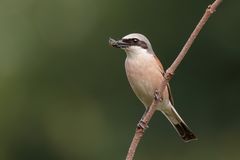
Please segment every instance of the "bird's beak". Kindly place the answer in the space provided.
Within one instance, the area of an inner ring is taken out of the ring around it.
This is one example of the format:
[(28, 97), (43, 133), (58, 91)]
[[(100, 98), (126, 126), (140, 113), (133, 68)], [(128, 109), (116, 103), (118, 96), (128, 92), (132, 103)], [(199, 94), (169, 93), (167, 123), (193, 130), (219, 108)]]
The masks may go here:
[(111, 38), (109, 38), (109, 43), (112, 47), (119, 48), (123, 48), (121, 49), (126, 48), (130, 45), (128, 43), (124, 42), (121, 40), (119, 40), (117, 41)]

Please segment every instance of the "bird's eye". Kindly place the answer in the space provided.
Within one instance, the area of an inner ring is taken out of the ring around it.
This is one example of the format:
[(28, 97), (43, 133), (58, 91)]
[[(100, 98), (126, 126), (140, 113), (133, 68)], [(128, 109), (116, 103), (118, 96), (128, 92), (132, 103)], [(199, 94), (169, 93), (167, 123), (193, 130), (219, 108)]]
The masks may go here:
[(134, 39), (132, 39), (134, 43), (135, 41), (135, 43), (139, 41), (137, 38), (133, 38)]

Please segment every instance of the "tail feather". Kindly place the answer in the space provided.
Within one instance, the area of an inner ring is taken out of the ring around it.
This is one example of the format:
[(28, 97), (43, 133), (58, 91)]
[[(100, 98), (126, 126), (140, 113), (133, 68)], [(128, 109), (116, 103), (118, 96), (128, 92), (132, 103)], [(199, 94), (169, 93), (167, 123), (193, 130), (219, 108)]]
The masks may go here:
[(174, 127), (183, 140), (186, 142), (193, 140), (196, 140), (197, 138), (194, 134), (184, 122), (181, 122), (177, 124), (174, 124)]
[(174, 108), (173, 105), (170, 110), (170, 112), (163, 112), (164, 114), (171, 123), (176, 130), (180, 137), (186, 142), (188, 142), (192, 140), (196, 140), (198, 138), (195, 135), (186, 124), (182, 119)]

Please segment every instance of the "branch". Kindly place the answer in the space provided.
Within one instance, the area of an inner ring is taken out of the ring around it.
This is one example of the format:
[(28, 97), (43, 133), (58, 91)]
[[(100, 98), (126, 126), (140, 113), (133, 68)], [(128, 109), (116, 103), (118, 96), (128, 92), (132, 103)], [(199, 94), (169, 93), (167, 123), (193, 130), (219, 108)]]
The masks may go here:
[(148, 124), (156, 110), (156, 106), (162, 101), (162, 97), (161, 96), (166, 86), (172, 78), (174, 74), (175, 71), (183, 59), (193, 43), (199, 33), (209, 18), (216, 10), (216, 9), (222, 1), (223, 0), (215, 0), (213, 4), (209, 5), (204, 14), (192, 33), (187, 41), (179, 54), (172, 64), (166, 71), (165, 76), (164, 74), (165, 79), (160, 86), (159, 90), (156, 90), (154, 94), (154, 98), (152, 103), (148, 111), (141, 121), (140, 121), (133, 138), (127, 154), (126, 160), (132, 160), (135, 154), (136, 149), (140, 141), (144, 134), (145, 129), (148, 127)]

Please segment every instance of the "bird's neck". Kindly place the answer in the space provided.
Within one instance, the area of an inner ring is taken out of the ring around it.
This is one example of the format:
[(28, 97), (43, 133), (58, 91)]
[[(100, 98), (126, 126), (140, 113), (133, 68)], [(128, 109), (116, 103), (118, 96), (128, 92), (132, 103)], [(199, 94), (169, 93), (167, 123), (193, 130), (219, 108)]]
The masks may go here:
[(136, 49), (128, 49), (130, 50), (126, 49), (125, 51), (127, 55), (128, 58), (134, 58), (139, 56), (139, 55), (143, 56), (147, 56), (152, 53), (149, 53), (146, 49), (138, 48)]

